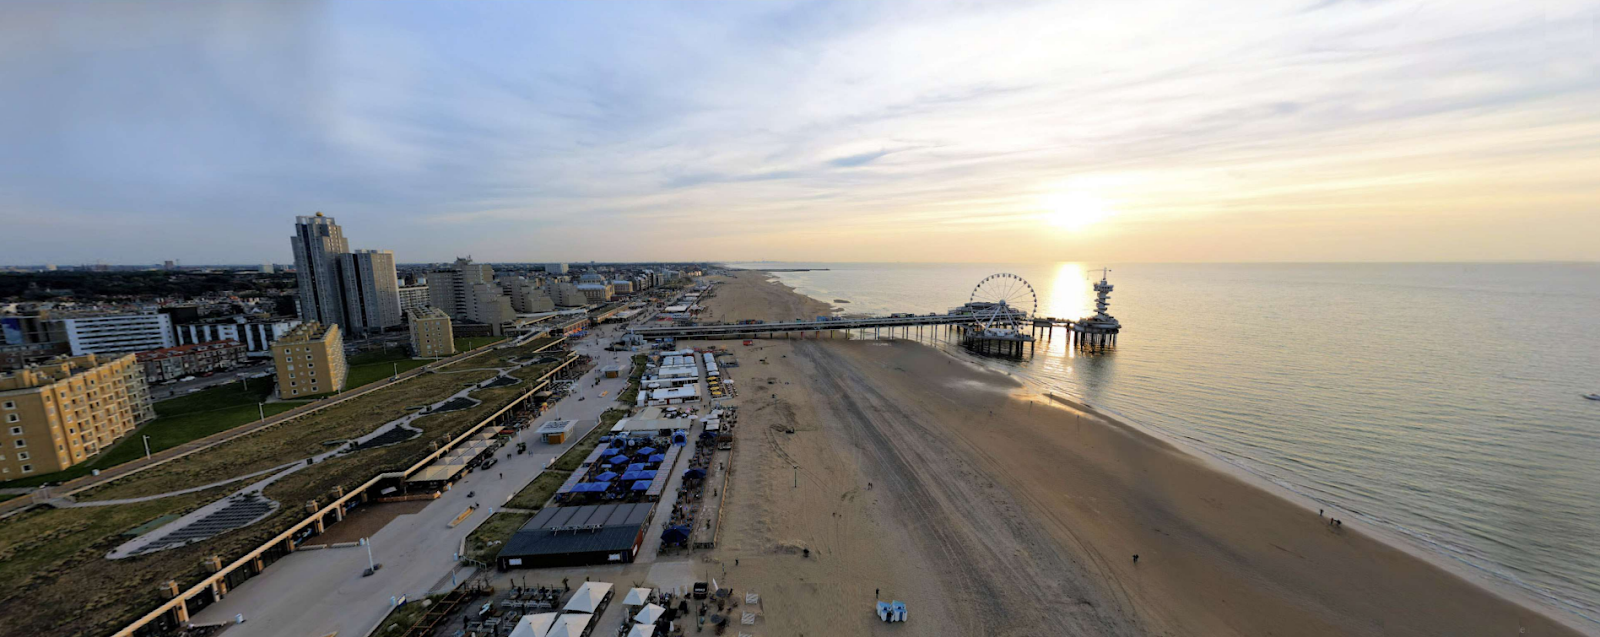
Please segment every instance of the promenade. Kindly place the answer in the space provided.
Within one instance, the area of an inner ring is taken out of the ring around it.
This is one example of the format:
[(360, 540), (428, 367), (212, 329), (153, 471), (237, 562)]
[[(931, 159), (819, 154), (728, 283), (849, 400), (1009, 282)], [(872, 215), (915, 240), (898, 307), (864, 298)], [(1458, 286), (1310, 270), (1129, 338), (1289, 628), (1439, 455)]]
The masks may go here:
[[(362, 576), (368, 561), (366, 550), (358, 547), (300, 551), (290, 554), (193, 617), (196, 624), (225, 623), (242, 614), (247, 622), (228, 629), (230, 637), (293, 635), (364, 635), (378, 625), (390, 610), (390, 597), (408, 596), (413, 599), (448, 588), (472, 574), (473, 568), (458, 566), (455, 558), (471, 531), (542, 472), (547, 464), (571, 447), (596, 425), (602, 412), (616, 405), (614, 398), (626, 385), (627, 378), (603, 379), (597, 387), (592, 384), (599, 369), (617, 354), (604, 351), (598, 339), (579, 341), (573, 349), (594, 358), (599, 365), (573, 383), (575, 391), (522, 432), (520, 441), (529, 443), (528, 453), (503, 458), (492, 470), (471, 473), (442, 496), (415, 513), (398, 515), (370, 537), (374, 559), (384, 567), (370, 577)], [(532, 433), (538, 424), (555, 419), (576, 419), (581, 428), (566, 444), (550, 445), (540, 444)], [(448, 524), (475, 502), (481, 507), (453, 529)]]

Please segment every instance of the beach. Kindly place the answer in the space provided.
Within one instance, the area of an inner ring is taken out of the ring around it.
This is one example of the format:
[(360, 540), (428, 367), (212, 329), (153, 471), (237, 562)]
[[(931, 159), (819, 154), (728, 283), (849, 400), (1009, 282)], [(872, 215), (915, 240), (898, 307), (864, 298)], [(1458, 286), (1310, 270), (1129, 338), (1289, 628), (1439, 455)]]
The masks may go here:
[[(927, 347), (906, 341), (855, 341), (824, 337), (724, 342), (742, 361), (733, 374), (740, 388), (741, 431), (726, 503), (724, 537), (710, 558), (726, 571), (727, 584), (763, 594), (765, 631), (775, 634), (875, 634), (899, 628), (878, 623), (872, 612), (873, 595), (907, 602), (918, 635), (1269, 635), (1579, 635), (1579, 630), (1388, 543), (1352, 523), (1336, 527), (1318, 513), (1143, 431), (1078, 404), (1036, 394), (1004, 374), (976, 368)], [(759, 272), (743, 272), (723, 280), (706, 304), (718, 319), (786, 320), (829, 314), (829, 305), (797, 294)]]

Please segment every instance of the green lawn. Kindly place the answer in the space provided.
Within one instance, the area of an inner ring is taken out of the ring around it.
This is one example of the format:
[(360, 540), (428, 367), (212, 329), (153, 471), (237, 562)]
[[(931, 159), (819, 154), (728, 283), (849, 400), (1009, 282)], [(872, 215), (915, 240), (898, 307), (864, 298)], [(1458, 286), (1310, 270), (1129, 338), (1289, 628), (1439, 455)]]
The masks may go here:
[(498, 554), (504, 543), (522, 526), (532, 518), (532, 514), (522, 513), (499, 512), (492, 515), (468, 536), (466, 544), (467, 557), (486, 562), (493, 560)]
[(546, 502), (554, 495), (556, 491), (570, 476), (570, 471), (546, 470), (537, 477), (527, 486), (516, 494), (505, 506), (509, 508), (535, 510), (543, 508)]
[(506, 337), (498, 336), (484, 336), (482, 337), (458, 337), (454, 339), (454, 345), (457, 352), (464, 352), (504, 340)]
[[(234, 382), (191, 394), (154, 403), (157, 418), (117, 443), (94, 459), (59, 472), (38, 475), (0, 483), (0, 487), (29, 487), (51, 482), (60, 482), (87, 475), (94, 469), (104, 469), (136, 459), (145, 454), (143, 436), (149, 435), (150, 452), (156, 452), (258, 420), (261, 416), (257, 404), (272, 394), (273, 386), (268, 378), (250, 380), (247, 386)], [(264, 405), (265, 415), (270, 416), (298, 407), (303, 402), (278, 402)]]
[(347, 362), (348, 367), (345, 390), (354, 389), (370, 383), (387, 380), (396, 374), (416, 368), (432, 362), (432, 359), (412, 359), (402, 348), (392, 348), (385, 350), (361, 353), (348, 357)]

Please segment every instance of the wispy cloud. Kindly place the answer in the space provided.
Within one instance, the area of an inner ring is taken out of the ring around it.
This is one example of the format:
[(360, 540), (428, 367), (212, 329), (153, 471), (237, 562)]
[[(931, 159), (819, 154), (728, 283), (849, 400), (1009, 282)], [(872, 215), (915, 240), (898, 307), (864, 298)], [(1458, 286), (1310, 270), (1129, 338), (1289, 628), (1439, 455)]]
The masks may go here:
[[(485, 259), (727, 258), (1008, 260), (1046, 258), (1225, 260), (1261, 258), (1598, 258), (1600, 196), (1591, 185), (1600, 168), (1600, 62), (1592, 51), (1597, 9), (1582, 2), (1228, 4), (1156, 0), (1131, 3), (874, 3), (572, 4), (10, 3), (0, 8), (0, 219), (0, 262), (287, 260), (289, 217), (320, 209), (336, 216), (361, 246), (394, 248), (403, 261), (440, 260), (468, 252)], [(1045, 231), (1038, 221), (1062, 192), (1083, 192), (1118, 208), (1111, 222), (1076, 233)], [(1372, 218), (1442, 221), (1401, 224), (1375, 248), (1360, 235)], [(1518, 218), (1539, 237), (1503, 242), (1505, 219)], [(42, 239), (70, 230), (71, 246)]]

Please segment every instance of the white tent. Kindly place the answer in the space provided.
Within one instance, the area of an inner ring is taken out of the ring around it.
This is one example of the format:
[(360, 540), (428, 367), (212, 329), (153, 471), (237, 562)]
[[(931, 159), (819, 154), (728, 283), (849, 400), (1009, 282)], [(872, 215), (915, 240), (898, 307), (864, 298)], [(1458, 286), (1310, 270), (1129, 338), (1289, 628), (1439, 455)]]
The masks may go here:
[(650, 596), (654, 590), (647, 588), (632, 588), (623, 603), (629, 606), (641, 606), (647, 604)]
[(652, 637), (655, 631), (655, 626), (652, 624), (634, 624), (625, 637)]
[(594, 616), (586, 613), (573, 613), (559, 616), (551, 630), (547, 633), (545, 637), (582, 637), (590, 622)]
[(558, 613), (540, 613), (531, 615), (524, 615), (512, 630), (509, 637), (544, 637), (558, 617)]
[(591, 613), (596, 611), (612, 588), (612, 584), (601, 582), (585, 582), (576, 592), (563, 609), (568, 612)]
[(657, 619), (665, 612), (665, 608), (655, 604), (648, 604), (637, 613), (634, 617), (635, 621), (641, 624), (654, 624)]

